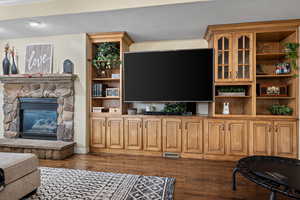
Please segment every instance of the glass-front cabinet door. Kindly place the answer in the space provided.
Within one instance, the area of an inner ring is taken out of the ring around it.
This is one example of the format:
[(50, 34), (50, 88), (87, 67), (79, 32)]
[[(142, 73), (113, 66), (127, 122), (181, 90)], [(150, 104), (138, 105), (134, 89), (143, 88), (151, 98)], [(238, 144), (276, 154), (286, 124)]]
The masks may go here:
[(218, 82), (225, 82), (232, 81), (232, 35), (230, 34), (216, 34), (214, 37), (215, 60), (215, 81)]
[(253, 60), (253, 34), (251, 33), (237, 33), (235, 34), (234, 35), (234, 52), (233, 56), (234, 60), (234, 69), (233, 71), (234, 75), (234, 80), (237, 81), (250, 81), (252, 80)]

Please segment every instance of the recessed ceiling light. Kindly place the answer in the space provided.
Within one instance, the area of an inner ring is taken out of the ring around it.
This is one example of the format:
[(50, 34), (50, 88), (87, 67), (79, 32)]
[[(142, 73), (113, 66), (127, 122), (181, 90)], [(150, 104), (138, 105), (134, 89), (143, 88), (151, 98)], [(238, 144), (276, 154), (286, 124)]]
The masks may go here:
[(30, 26), (36, 28), (40, 28), (45, 27), (45, 24), (41, 22), (35, 21), (30, 21), (29, 24)]

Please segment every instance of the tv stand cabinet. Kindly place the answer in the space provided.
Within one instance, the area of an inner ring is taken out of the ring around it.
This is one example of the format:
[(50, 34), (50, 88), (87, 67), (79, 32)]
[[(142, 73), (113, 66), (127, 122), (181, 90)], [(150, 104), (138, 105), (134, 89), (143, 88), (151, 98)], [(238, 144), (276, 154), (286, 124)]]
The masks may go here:
[(270, 119), (253, 117), (235, 118), (230, 119), (226, 118), (207, 117), (199, 116), (163, 116), (131, 115), (120, 115), (114, 116), (108, 115), (104, 116), (93, 113), (94, 116), (91, 122), (91, 145), (90, 150), (94, 153), (110, 153), (138, 155), (163, 156), (163, 152), (168, 152), (177, 153), (180, 157), (189, 158), (220, 160), (238, 160), (243, 157), (250, 155), (270, 155), (294, 158), (298, 158), (298, 144), (297, 119), (288, 119), (282, 118)]
[[(92, 98), (90, 94), (90, 151), (94, 153), (111, 153), (135, 155), (160, 156), (167, 152), (175, 153), (184, 158), (223, 160), (238, 160), (243, 157), (251, 155), (269, 155), (293, 158), (298, 158), (298, 129), (298, 119), (299, 83), (297, 75), (298, 71), (294, 70), (289, 74), (277, 76), (274, 72), (274, 64), (281, 62), (288, 62), (284, 55), (282, 45), (287, 42), (299, 42), (299, 30), (300, 20), (287, 20), (283, 21), (263, 22), (223, 25), (210, 25), (204, 38), (208, 40), (210, 47), (215, 48), (215, 78), (214, 82), (215, 90), (222, 86), (242, 86), (246, 88), (246, 97), (222, 97), (215, 93), (214, 102), (209, 105), (209, 116), (197, 116), (139, 115), (127, 115), (127, 108), (132, 105), (124, 103), (122, 94), (118, 100)], [(257, 91), (259, 84), (288, 83), (288, 97), (261, 97)], [(267, 108), (274, 104), (282, 104), (287, 105), (293, 109), (293, 114), (289, 116), (271, 115)], [(119, 41), (123, 51), (128, 50), (128, 39), (124, 39), (125, 34), (117, 34), (117, 36), (122, 35), (123, 39), (115, 39), (110, 33), (107, 37), (103, 35), (94, 37), (98, 43), (114, 38), (114, 41)], [(121, 113), (98, 113), (92, 112), (92, 106), (103, 106), (118, 105)], [(120, 71), (120, 80), (99, 80), (94, 78), (93, 71), (90, 77), (90, 85), (95, 81), (105, 81), (114, 86), (122, 88), (122, 65)], [(222, 115), (222, 106), (224, 102), (230, 102), (230, 115)], [(276, 48), (274, 52), (268, 53), (261, 53), (262, 48), (271, 44)], [(256, 73), (256, 64), (262, 64), (265, 75)]]

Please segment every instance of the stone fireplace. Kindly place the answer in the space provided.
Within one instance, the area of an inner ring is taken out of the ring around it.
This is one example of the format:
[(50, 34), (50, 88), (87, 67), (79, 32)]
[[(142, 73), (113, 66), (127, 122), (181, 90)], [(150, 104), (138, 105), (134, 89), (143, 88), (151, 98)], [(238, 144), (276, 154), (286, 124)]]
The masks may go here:
[(17, 138), (48, 139), (66, 141), (73, 141), (74, 133), (74, 83), (75, 75), (65, 74), (48, 74), (46, 75), (35, 75), (24, 77), (24, 75), (2, 76), (1, 75), (0, 80), (4, 85), (4, 102), (3, 106), (4, 116), (4, 137), (9, 138)]

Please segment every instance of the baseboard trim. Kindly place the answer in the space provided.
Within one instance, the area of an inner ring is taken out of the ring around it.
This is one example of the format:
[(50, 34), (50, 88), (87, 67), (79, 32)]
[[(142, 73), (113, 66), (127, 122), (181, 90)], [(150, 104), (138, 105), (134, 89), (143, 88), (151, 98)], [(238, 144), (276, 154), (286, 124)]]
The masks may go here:
[(87, 147), (75, 147), (75, 149), (74, 153), (77, 154), (85, 154), (89, 153), (89, 148)]

